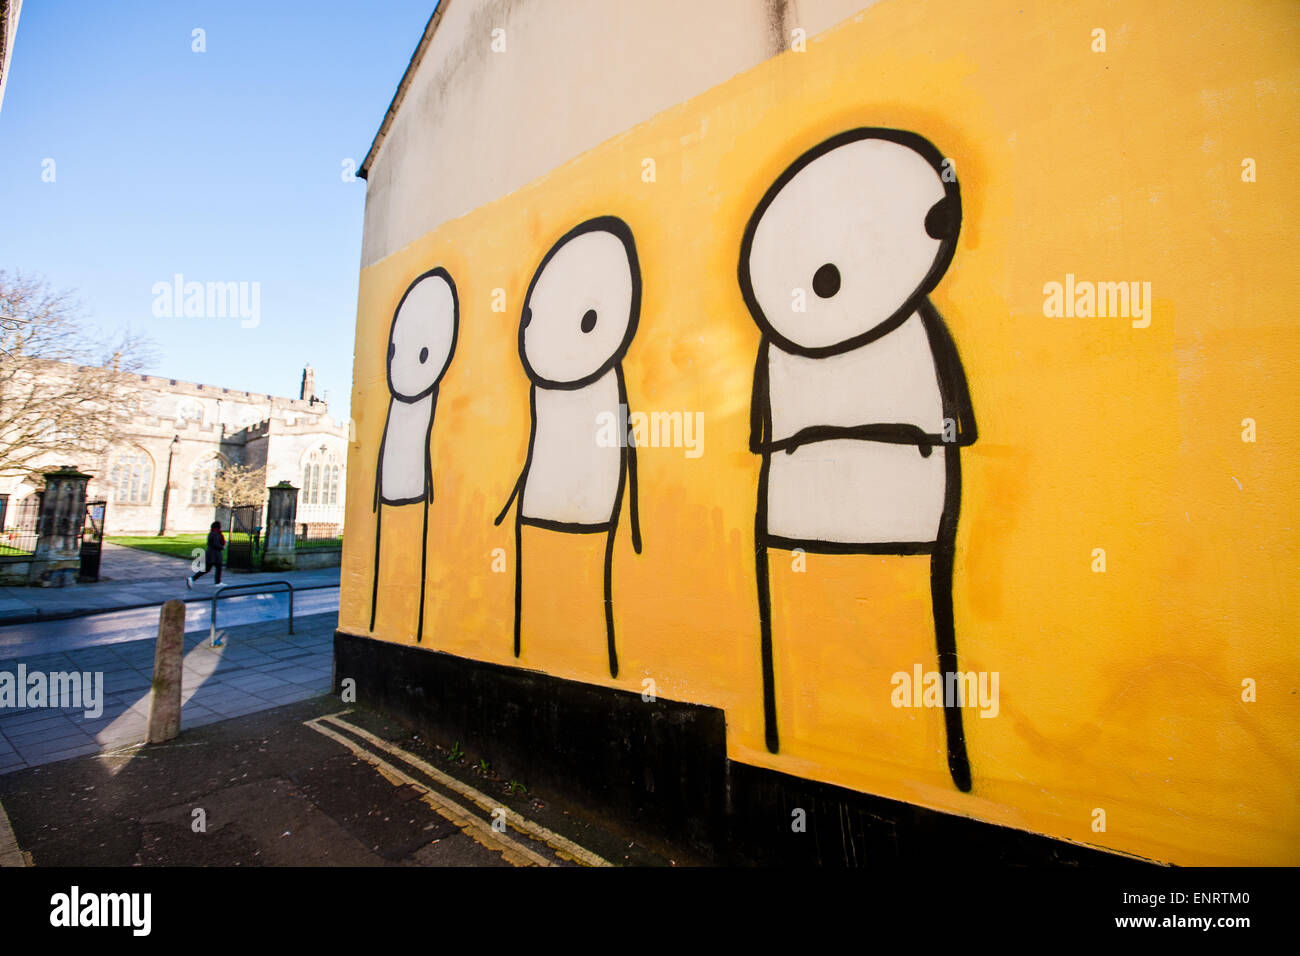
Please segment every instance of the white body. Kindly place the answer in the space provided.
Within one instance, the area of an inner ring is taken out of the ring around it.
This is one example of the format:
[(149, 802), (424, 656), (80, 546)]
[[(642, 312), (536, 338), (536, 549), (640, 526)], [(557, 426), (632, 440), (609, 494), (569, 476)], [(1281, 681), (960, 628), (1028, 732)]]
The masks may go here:
[(612, 369), (591, 384), (576, 390), (535, 388), (536, 432), (522, 496), (521, 515), (526, 518), (569, 523), (598, 524), (611, 522), (617, 493), (623, 448), (616, 446), (602, 447), (597, 440), (602, 413), (612, 414), (618, 420), (619, 398), (616, 371)]
[[(945, 455), (957, 451), (935, 446), (927, 458), (914, 445), (834, 438), (801, 446), (789, 455), (783, 450), (771, 454), (767, 505), (769, 534), (800, 540), (860, 544), (916, 543), (936, 541), (946, 490)], [(929, 434), (943, 434), (943, 406), (932, 351), (921, 317), (915, 313), (897, 329), (875, 341), (848, 352), (824, 358), (804, 358), (769, 346), (768, 370), (773, 442), (788, 438), (804, 428), (819, 425), (850, 426), (885, 423), (912, 424)]]
[(381, 477), (380, 496), (382, 502), (399, 502), (422, 498), (425, 493), (425, 486), (428, 451), (427, 443), (430, 423), (433, 412), (433, 394), (413, 402), (391, 401), (386, 425), (381, 463)]

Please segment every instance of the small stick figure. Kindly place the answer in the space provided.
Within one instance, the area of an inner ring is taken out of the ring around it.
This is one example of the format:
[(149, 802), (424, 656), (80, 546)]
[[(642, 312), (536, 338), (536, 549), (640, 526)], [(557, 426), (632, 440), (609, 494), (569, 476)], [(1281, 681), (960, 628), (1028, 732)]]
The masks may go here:
[[(941, 317), (928, 298), (952, 260), (961, 219), (960, 194), (952, 166), (927, 139), (906, 131), (864, 127), (841, 133), (806, 152), (778, 177), (750, 216), (741, 245), (739, 280), (744, 299), (762, 334), (754, 375), (750, 449), (762, 457), (754, 522), (766, 741), (771, 753), (779, 750), (771, 626), (768, 548), (797, 549), (828, 554), (929, 555), (932, 607), (939, 666), (946, 682), (957, 666), (952, 594), (955, 542), (961, 496), (960, 448), (977, 440), (971, 398), (957, 349)], [(971, 779), (959, 702), (944, 695), (950, 777), (961, 791), (970, 791)]]
[[(642, 284), (632, 232), (623, 220), (607, 215), (580, 224), (559, 239), (542, 260), (530, 283), (522, 310), (518, 341), (519, 356), (530, 383), (531, 426), (526, 460), (512, 493), (494, 523), (499, 526), (516, 498), (514, 655), (521, 654), (522, 525), (573, 534), (605, 533), (604, 598), (610, 676), (618, 674), (612, 595), (613, 550), (625, 483), (628, 489), (632, 542), (636, 554), (641, 552), (635, 448), (626, 430), (628, 400), (621, 362), (634, 336), (639, 317)], [(597, 423), (611, 415), (623, 426), (619, 441), (614, 446), (597, 440)]]
[(423, 528), (421, 538), (420, 595), (416, 634), (417, 642), (422, 640), (426, 583), (428, 517), (433, 491), (430, 441), (439, 386), (454, 354), (458, 329), (458, 302), (454, 283), (445, 269), (438, 267), (417, 277), (403, 294), (392, 319), (387, 356), (387, 382), (391, 397), (376, 469), (374, 505), (376, 528), (370, 631), (374, 632), (377, 610), (381, 547), (382, 505), (397, 506), (419, 503), (423, 505)]

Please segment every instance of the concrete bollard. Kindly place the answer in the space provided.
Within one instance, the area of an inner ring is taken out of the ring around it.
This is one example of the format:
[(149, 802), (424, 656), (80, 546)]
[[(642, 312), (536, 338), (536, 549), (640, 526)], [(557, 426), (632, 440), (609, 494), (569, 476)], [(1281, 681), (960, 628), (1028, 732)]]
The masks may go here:
[(182, 669), (184, 640), (185, 604), (173, 598), (162, 605), (157, 640), (147, 728), (147, 742), (162, 743), (178, 736), (181, 728)]

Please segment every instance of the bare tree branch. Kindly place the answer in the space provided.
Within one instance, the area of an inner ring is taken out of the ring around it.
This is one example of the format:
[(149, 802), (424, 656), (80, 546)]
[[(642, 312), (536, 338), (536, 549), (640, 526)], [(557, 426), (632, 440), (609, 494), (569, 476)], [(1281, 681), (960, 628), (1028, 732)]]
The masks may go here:
[(95, 340), (86, 329), (79, 305), (69, 292), (54, 292), (42, 278), (0, 270), (0, 477), (35, 477), (60, 457), (72, 461), (102, 458), (113, 440), (138, 412), (141, 394), (138, 371), (151, 356), (148, 342), (128, 331), (112, 341)]
[(215, 475), (213, 501), (215, 505), (230, 508), (253, 505), (258, 506), (262, 504), (266, 495), (266, 468), (262, 467), (254, 469), (243, 465), (233, 464), (222, 469)]

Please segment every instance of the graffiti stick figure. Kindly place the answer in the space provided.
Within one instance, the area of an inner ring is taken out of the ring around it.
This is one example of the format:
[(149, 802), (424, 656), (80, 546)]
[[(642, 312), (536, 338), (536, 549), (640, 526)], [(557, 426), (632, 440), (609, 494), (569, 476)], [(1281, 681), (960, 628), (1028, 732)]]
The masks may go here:
[(455, 286), (446, 269), (436, 268), (416, 278), (401, 297), (391, 325), (387, 357), (387, 382), (391, 397), (377, 462), (374, 503), (376, 529), (370, 631), (374, 631), (377, 611), (383, 505), (398, 506), (418, 503), (423, 505), (419, 609), (416, 634), (417, 642), (422, 640), (426, 585), (427, 541), (429, 507), (433, 498), (431, 436), (439, 386), (454, 353), (458, 329), (458, 303)]
[[(618, 674), (612, 595), (613, 550), (625, 486), (628, 491), (632, 544), (637, 554), (641, 552), (635, 447), (626, 429), (628, 397), (621, 364), (640, 320), (641, 278), (631, 229), (619, 218), (607, 216), (585, 221), (560, 238), (542, 260), (531, 281), (522, 310), (518, 341), (519, 356), (530, 383), (530, 432), (526, 462), (495, 524), (499, 525), (516, 499), (514, 656), (521, 654), (522, 576), (522, 525), (572, 534), (605, 533), (604, 596), (608, 660), (611, 677)], [(620, 423), (621, 435), (614, 445), (599, 442), (598, 422), (611, 414)]]
[[(960, 358), (943, 320), (928, 298), (952, 260), (961, 219), (960, 194), (949, 162), (922, 136), (899, 130), (864, 128), (841, 133), (801, 155), (771, 186), (754, 211), (742, 239), (739, 278), (743, 297), (762, 334), (754, 373), (750, 447), (761, 459), (755, 520), (756, 567), (766, 742), (771, 753), (779, 751), (772, 641), (768, 548), (797, 549), (828, 554), (928, 555), (937, 656), (945, 682), (958, 669), (952, 596), (955, 543), (961, 495), (959, 447), (977, 439), (971, 400)], [(959, 701), (944, 695), (949, 774), (960, 790), (972, 787)]]

